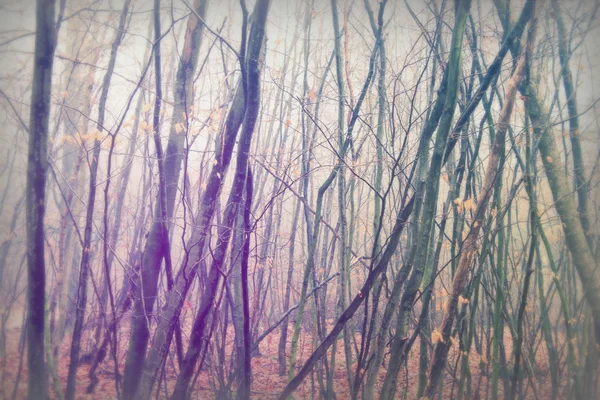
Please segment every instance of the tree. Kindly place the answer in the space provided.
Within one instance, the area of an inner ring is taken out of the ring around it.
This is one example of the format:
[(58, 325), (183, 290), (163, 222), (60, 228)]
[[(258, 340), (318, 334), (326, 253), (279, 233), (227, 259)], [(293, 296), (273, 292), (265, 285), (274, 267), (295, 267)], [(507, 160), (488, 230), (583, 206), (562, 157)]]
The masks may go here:
[[(161, 190), (156, 201), (156, 216), (147, 239), (142, 257), (140, 280), (136, 287), (133, 309), (135, 314), (132, 325), (127, 360), (124, 373), (123, 390), (124, 397), (132, 397), (136, 393), (143, 369), (146, 350), (150, 335), (147, 316), (152, 314), (155, 301), (159, 274), (163, 258), (170, 259), (170, 248), (166, 246), (168, 233), (165, 229), (173, 213), (183, 155), (183, 149), (190, 122), (187, 111), (193, 104), (192, 82), (197, 65), (198, 57), (204, 25), (203, 18), (206, 12), (207, 2), (203, 0), (195, 0), (194, 11), (190, 16), (187, 23), (183, 54), (179, 62), (174, 92), (175, 102), (166, 153), (161, 161), (164, 173), (163, 177), (165, 185)], [(155, 32), (154, 47), (160, 46), (160, 32)], [(162, 215), (163, 207), (166, 214)], [(155, 126), (157, 133), (159, 128)]]
[(45, 296), (46, 270), (44, 246), (44, 221), (46, 202), (47, 150), (54, 53), (56, 45), (55, 6), (54, 0), (37, 0), (36, 7), (35, 63), (31, 98), (29, 132), (29, 149), (28, 153), (26, 197), (28, 284), (27, 297), (28, 301), (27, 332), (28, 398), (44, 398), (46, 394), (46, 378), (44, 356), (45, 322)]
[[(66, 400), (74, 399), (75, 395), (76, 375), (79, 363), (80, 344), (85, 313), (87, 305), (87, 285), (90, 266), (92, 227), (96, 196), (96, 183), (101, 146), (100, 142), (101, 138), (97, 136), (94, 140), (90, 170), (90, 178), (83, 244), (79, 277), (76, 314), (71, 345), (69, 370), (67, 381)], [(99, 104), (99, 112), (96, 129), (99, 134), (106, 129), (104, 125), (107, 98), (113, 72), (115, 67), (117, 52), (124, 34), (130, 0), (126, 0), (120, 17), (119, 24), (111, 50), (108, 68), (105, 74)]]
[[(308, 0), (272, 5), (266, 0), (212, 7), (205, 0), (143, 3), (120, 0), (117, 10), (105, 1), (62, 2), (43, 14), (42, 28), (54, 28), (54, 36), (39, 38), (27, 1), (4, 7), (6, 26), (0, 32), (0, 112), (5, 129), (0, 135), (5, 147), (0, 150), (0, 299), (0, 391), (15, 398), (26, 397), (24, 379), (29, 375), (31, 396), (46, 397), (47, 378), (57, 398), (77, 398), (83, 391), (118, 398), (264, 397), (280, 386), (279, 397), (360, 398), (596, 398), (600, 296), (597, 230), (600, 154), (595, 135), (597, 98), (595, 58), (591, 46), (600, 0), (565, 6), (556, 1), (439, 2), (333, 1), (324, 5)], [(61, 50), (49, 57), (46, 44)], [(84, 368), (90, 382), (80, 383)]]

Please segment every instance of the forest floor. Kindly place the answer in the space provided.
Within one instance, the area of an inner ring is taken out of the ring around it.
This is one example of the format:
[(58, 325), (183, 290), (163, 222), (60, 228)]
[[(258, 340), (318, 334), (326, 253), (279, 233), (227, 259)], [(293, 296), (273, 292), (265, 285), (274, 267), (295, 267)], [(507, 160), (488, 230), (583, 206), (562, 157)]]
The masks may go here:
[[(279, 376), (278, 371), (277, 353), (279, 329), (267, 336), (260, 346), (260, 354), (252, 358), (253, 381), (252, 386), (252, 399), (276, 399), (285, 386), (287, 380), (285, 376)], [(6, 339), (6, 352), (0, 359), (0, 397), (10, 400), (18, 377), (18, 384), (15, 399), (26, 399), (27, 381), (26, 355), (19, 353), (20, 328), (15, 327), (7, 330)], [(116, 398), (114, 379), (114, 363), (110, 360), (104, 362), (98, 369), (97, 375), (99, 382), (93, 394), (86, 394), (86, 388), (89, 383), (88, 373), (90, 368), (90, 364), (84, 364), (78, 369), (76, 399), (111, 399)], [(551, 399), (551, 385), (549, 369), (545, 353), (541, 345), (538, 349), (536, 363), (532, 368), (535, 375), (533, 379), (524, 378), (523, 383), (523, 390), (527, 399)], [(419, 363), (419, 339), (413, 345), (406, 367), (402, 369), (398, 377), (397, 398), (415, 399), (418, 385)], [(480, 356), (473, 346), (469, 358), (471, 377), (471, 391), (470, 398), (489, 398), (491, 389), (488, 380), (488, 374), (491, 370), (485, 357)], [(200, 373), (192, 393), (191, 399), (214, 399), (219, 386), (219, 367), (211, 366)], [(445, 378), (442, 389), (442, 398), (456, 398), (461, 361), (456, 358), (460, 355), (455, 346), (449, 354)], [(338, 400), (350, 398), (342, 342), (337, 344), (334, 388)], [(316, 374), (311, 374), (294, 393), (294, 398), (300, 399), (319, 398), (318, 393), (319, 384)], [(157, 398), (165, 398), (165, 381), (170, 393), (174, 386), (177, 375), (175, 359), (169, 359), (165, 370), (167, 378), (161, 381), (161, 391)], [(64, 393), (69, 363), (69, 347), (66, 343), (60, 350), (60, 361), (56, 369)], [(308, 358), (314, 346), (312, 337), (307, 334), (301, 336), (298, 353), (300, 358), (299, 367)], [(226, 345), (224, 370), (230, 368), (235, 361), (231, 354), (233, 346), (230, 334)], [(122, 374), (126, 354), (125, 340), (121, 340), (118, 357), (120, 370)], [(506, 352), (510, 351), (512, 343), (511, 335), (505, 335)], [(387, 362), (380, 370), (378, 385), (382, 383), (385, 373)], [(51, 398), (57, 398), (54, 386), (50, 380), (49, 391)], [(19, 365), (22, 358), (22, 370), (19, 374)], [(503, 388), (502, 381), (499, 386), (501, 395)], [(121, 330), (124, 339), (128, 333)], [(86, 348), (87, 343), (83, 343), (82, 349)], [(357, 333), (357, 340), (360, 344), (360, 338)]]

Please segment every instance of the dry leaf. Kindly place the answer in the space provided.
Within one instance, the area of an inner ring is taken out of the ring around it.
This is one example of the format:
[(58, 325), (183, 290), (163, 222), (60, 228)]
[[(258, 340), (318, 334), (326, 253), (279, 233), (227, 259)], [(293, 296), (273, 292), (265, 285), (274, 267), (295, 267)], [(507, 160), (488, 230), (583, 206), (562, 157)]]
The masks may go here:
[(457, 197), (454, 201), (454, 203), (456, 206), (457, 211), (458, 213), (462, 213), (464, 209), (463, 204), (463, 203), (462, 199), (458, 198)]
[(449, 338), (452, 346), (454, 347), (455, 346), (459, 343), (458, 342), (453, 336), (449, 336), (451, 337)]
[(445, 342), (441, 333), (436, 329), (432, 331), (431, 338), (433, 344), (437, 344), (438, 342), (445, 343)]
[(475, 202), (471, 197), (463, 202), (463, 208), (466, 210), (474, 211), (476, 208), (476, 204)]

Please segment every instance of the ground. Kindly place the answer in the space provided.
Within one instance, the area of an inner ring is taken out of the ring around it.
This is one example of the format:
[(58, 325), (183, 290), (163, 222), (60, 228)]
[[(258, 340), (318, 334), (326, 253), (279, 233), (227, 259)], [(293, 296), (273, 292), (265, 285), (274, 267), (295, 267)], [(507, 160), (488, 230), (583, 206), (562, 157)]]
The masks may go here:
[[(261, 343), (259, 356), (252, 357), (253, 380), (252, 391), (252, 399), (268, 399), (277, 398), (285, 386), (287, 379), (278, 375), (277, 350), (279, 330), (276, 330)], [(82, 365), (78, 370), (76, 399), (116, 399), (112, 361), (105, 361), (98, 370), (99, 382), (93, 394), (86, 394), (86, 388), (89, 383), (89, 364)], [(1, 360), (1, 390), (2, 398), (11, 398), (17, 377), (20, 357), (19, 346), (20, 329), (15, 327), (7, 331), (6, 353)], [(551, 387), (550, 376), (544, 352), (538, 349), (538, 358), (533, 368), (535, 376), (535, 390), (529, 383), (528, 378), (524, 380), (523, 386), (527, 398), (536, 399), (546, 399), (551, 397)], [(397, 398), (416, 399), (419, 365), (418, 352), (419, 344), (417, 340), (414, 345), (406, 367), (401, 370), (398, 381)], [(490, 394), (487, 375), (487, 359), (478, 355), (473, 347), (469, 356), (472, 379), (472, 389), (474, 394), (479, 387), (479, 398), (488, 398)], [(203, 399), (212, 398), (218, 386), (217, 368), (211, 368), (201, 372), (195, 384), (191, 399)], [(336, 356), (335, 389), (337, 399), (350, 398), (345, 366), (342, 362), (344, 358), (341, 342), (338, 343)], [(458, 352), (455, 346), (449, 355), (448, 364), (452, 372), (447, 370), (443, 387), (443, 399), (457, 394), (457, 382), (453, 385), (453, 370), (460, 364), (457, 360)], [(313, 398), (311, 391), (316, 395), (318, 386), (317, 378), (314, 374), (307, 378), (294, 394), (297, 399)], [(69, 349), (66, 345), (61, 348), (61, 361), (57, 368), (63, 392), (65, 390)], [(311, 335), (301, 335), (299, 346), (299, 357), (302, 362), (310, 355), (313, 345)], [(16, 399), (26, 399), (27, 386), (26, 379), (26, 358), (24, 355)], [(173, 388), (176, 379), (175, 360), (169, 359), (167, 363), (166, 373), (169, 390)], [(122, 373), (126, 348), (122, 345), (119, 352), (120, 370)], [(232, 342), (227, 342), (225, 359), (227, 363), (231, 362)], [(50, 383), (49, 390), (51, 398), (57, 398), (54, 386)], [(385, 368), (380, 368), (379, 386), (385, 376)], [(507, 335), (505, 344), (508, 352), (511, 347), (511, 338)], [(163, 380), (159, 398), (165, 398)], [(501, 392), (504, 386), (500, 383)], [(233, 333), (227, 337), (233, 338)]]

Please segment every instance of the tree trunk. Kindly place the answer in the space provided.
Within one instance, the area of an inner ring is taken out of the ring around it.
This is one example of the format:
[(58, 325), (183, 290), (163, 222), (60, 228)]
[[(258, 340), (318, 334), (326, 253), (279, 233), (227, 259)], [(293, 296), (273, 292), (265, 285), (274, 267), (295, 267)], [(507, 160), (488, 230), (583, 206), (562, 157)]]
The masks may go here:
[(408, 321), (417, 292), (420, 286), (427, 257), (428, 244), (435, 214), (442, 165), (457, 100), (461, 67), (461, 61), (462, 45), (466, 22), (471, 4), (471, 0), (457, 0), (455, 4), (455, 20), (448, 65), (448, 87), (443, 109), (437, 133), (436, 140), (427, 178), (423, 208), (420, 225), (415, 259), (417, 262), (414, 267), (401, 300), (395, 336), (391, 348), (390, 361), (381, 393), (381, 399), (393, 399), (395, 392), (398, 373), (405, 357), (405, 348), (408, 331)]
[[(215, 200), (222, 187), (222, 169), (228, 166), (235, 137), (240, 124), (240, 103), (246, 104), (246, 111), (241, 113), (244, 117), (234, 182), (219, 232), (217, 247), (213, 253), (214, 258), (198, 312), (194, 322), (190, 344), (182, 365), (173, 397), (178, 399), (185, 398), (200, 351), (209, 312), (214, 303), (220, 275), (219, 269), (222, 264), (229, 241), (234, 220), (236, 207), (242, 197), (247, 171), (247, 163), (252, 135), (258, 114), (260, 94), (259, 89), (259, 59), (263, 42), (265, 22), (269, 4), (269, 0), (260, 0), (255, 7), (253, 23), (249, 38), (246, 69), (248, 76), (242, 77), (243, 83), (238, 89), (226, 126), (223, 160), (214, 165), (202, 202), (202, 217), (200, 222), (201, 240), (197, 247), (202, 248), (210, 220), (214, 212)], [(173, 289), (169, 295), (162, 311), (156, 333), (136, 398), (147, 399), (151, 394), (155, 379), (166, 353), (172, 332), (172, 324), (178, 316), (198, 263), (188, 271), (180, 270)], [(242, 99), (245, 93), (246, 101)]]
[(569, 119), (569, 134), (573, 159), (573, 170), (575, 177), (575, 185), (577, 193), (579, 218), (590, 248), (593, 249), (592, 231), (590, 229), (590, 217), (588, 209), (588, 185), (585, 173), (585, 168), (583, 162), (583, 156), (580, 137), (581, 136), (576, 92), (569, 63), (570, 56), (567, 44), (567, 34), (559, 5), (557, 0), (552, 0), (553, 15), (557, 25), (558, 35), (558, 51), (561, 67), (561, 73), (564, 87)]
[(538, 98), (538, 88), (533, 77), (527, 86), (520, 88), (522, 95), (526, 97), (526, 110), (532, 122), (533, 131), (539, 142), (538, 147), (555, 204), (556, 209), (562, 223), (566, 244), (571, 254), (573, 262), (581, 280), (585, 297), (591, 308), (596, 332), (596, 340), (600, 345), (600, 273), (590, 250), (573, 198), (570, 194), (568, 179), (565, 173), (555, 141), (549, 115)]
[(462, 245), (460, 260), (453, 280), (452, 287), (441, 329), (442, 338), (436, 343), (433, 355), (427, 384), (423, 395), (433, 399), (441, 378), (452, 341), (451, 336), (454, 319), (458, 308), (459, 297), (465, 288), (473, 260), (477, 253), (479, 240), (479, 233), (484, 223), (484, 218), (491, 195), (498, 170), (503, 168), (503, 160), (506, 133), (509, 124), (517, 89), (524, 77), (525, 61), (524, 56), (519, 63), (508, 86), (503, 107), (500, 114), (500, 120), (494, 141), (492, 145), (492, 153), (489, 159), (484, 183), (471, 228)]
[(26, 201), (26, 218), (28, 277), (27, 296), (27, 354), (28, 376), (28, 399), (43, 399), (46, 395), (46, 383), (44, 356), (45, 292), (44, 224), (47, 159), (47, 149), (54, 51), (56, 46), (55, 15), (55, 2), (51, 0), (36, 0), (36, 25), (34, 67), (30, 109), (29, 142), (27, 166)]
[[(164, 197), (162, 203), (166, 212), (165, 218), (167, 222), (173, 215), (185, 140), (190, 124), (187, 114), (193, 103), (193, 79), (196, 68), (204, 25), (203, 21), (207, 6), (205, 0), (194, 0), (194, 13), (189, 17), (186, 28), (183, 50), (177, 72), (174, 93), (174, 105), (167, 149), (164, 158)], [(154, 218), (143, 253), (140, 282), (137, 286), (134, 299), (132, 324), (123, 382), (123, 394), (125, 398), (133, 398), (138, 388), (144, 366), (146, 350), (150, 336), (147, 316), (152, 313), (156, 296), (158, 280), (161, 264), (167, 250), (163, 245), (168, 232), (164, 232), (163, 217)], [(160, 193), (156, 200), (157, 216), (162, 213)]]
[(243, 314), (243, 342), (242, 373), (238, 375), (238, 399), (249, 400), (251, 392), (251, 342), (249, 301), (248, 266), (250, 247), (250, 216), (253, 193), (253, 182), (251, 169), (248, 166), (248, 169), (245, 186), (245, 204), (243, 210), (243, 244), (241, 258), (241, 278), (242, 292)]
[[(66, 399), (71, 400), (75, 398), (76, 376), (79, 363), (80, 344), (87, 301), (87, 285), (90, 263), (92, 230), (94, 209), (97, 184), (96, 186), (99, 159), (101, 146), (100, 138), (96, 137), (94, 141), (92, 158), (90, 168), (90, 178), (82, 254), (81, 259), (75, 321), (71, 343), (70, 360), (67, 382)], [(123, 7), (116, 36), (111, 48), (111, 52), (108, 67), (104, 79), (99, 104), (99, 114), (96, 128), (99, 134), (105, 130), (104, 123), (105, 111), (109, 88), (116, 61), (117, 52), (124, 35), (128, 11), (131, 0), (126, 0)]]

